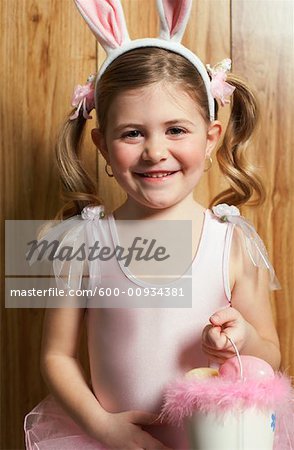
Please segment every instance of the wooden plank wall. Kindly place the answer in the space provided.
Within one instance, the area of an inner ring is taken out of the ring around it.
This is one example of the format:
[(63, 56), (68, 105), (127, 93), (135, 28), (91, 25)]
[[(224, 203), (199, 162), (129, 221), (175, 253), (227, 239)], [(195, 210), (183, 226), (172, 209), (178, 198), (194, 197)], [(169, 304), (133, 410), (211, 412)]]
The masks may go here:
[[(104, 57), (103, 49), (97, 47), (94, 39), (70, 0), (0, 0), (1, 40), (1, 170), (0, 180), (2, 204), (1, 238), (4, 243), (4, 219), (48, 219), (53, 217), (59, 206), (57, 170), (54, 161), (53, 145), (59, 126), (69, 108), (72, 91), (75, 84), (84, 82), (87, 76), (99, 67)], [(283, 363), (289, 374), (294, 374), (293, 336), (292, 330), (293, 308), (293, 268), (294, 238), (291, 225), (294, 219), (293, 184), (293, 135), (290, 130), (293, 119), (293, 4), (291, 0), (194, 0), (191, 17), (183, 43), (197, 53), (205, 62), (214, 63), (228, 56), (232, 56), (234, 72), (244, 77), (256, 90), (260, 104), (262, 118), (258, 134), (248, 150), (248, 159), (259, 167), (267, 189), (267, 202), (260, 208), (242, 208), (242, 213), (252, 220), (266, 244), (284, 290), (272, 294), (272, 302), (282, 347)], [(38, 309), (13, 310), (4, 308), (4, 244), (1, 248), (2, 273), (1, 364), (2, 441), (1, 449), (23, 449), (23, 415), (46, 395), (47, 391), (39, 372), (39, 354), (43, 311)], [(122, 0), (131, 38), (157, 35), (158, 21), (154, 0)], [(83, 155), (87, 169), (96, 177), (102, 199), (112, 210), (125, 198), (115, 181), (105, 176), (104, 163), (87, 136)], [(203, 178), (195, 191), (195, 197), (206, 206), (214, 195), (227, 186), (220, 174), (214, 159), (212, 168)], [(226, 122), (227, 110), (221, 112), (221, 118)], [(88, 130), (93, 126), (93, 122), (88, 124)], [(85, 351), (82, 357), (86, 364)]]

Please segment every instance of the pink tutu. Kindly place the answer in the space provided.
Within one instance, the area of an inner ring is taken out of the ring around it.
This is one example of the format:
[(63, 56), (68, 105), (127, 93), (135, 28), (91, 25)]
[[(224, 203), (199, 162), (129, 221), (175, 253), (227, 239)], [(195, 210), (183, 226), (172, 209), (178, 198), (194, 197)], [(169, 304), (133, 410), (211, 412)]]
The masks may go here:
[[(24, 423), (26, 450), (111, 450), (89, 436), (76, 424), (57, 402), (52, 395), (49, 395), (44, 399), (25, 416)], [(177, 450), (189, 450), (186, 434), (180, 433), (176, 427), (158, 425), (142, 426), (143, 430), (150, 433), (154, 438)]]
[(56, 401), (51, 394), (44, 399), (31, 411), (25, 417), (24, 422), (25, 442), (27, 450), (73, 450), (77, 449), (82, 450), (107, 450), (104, 446), (86, 434), (67, 414)]

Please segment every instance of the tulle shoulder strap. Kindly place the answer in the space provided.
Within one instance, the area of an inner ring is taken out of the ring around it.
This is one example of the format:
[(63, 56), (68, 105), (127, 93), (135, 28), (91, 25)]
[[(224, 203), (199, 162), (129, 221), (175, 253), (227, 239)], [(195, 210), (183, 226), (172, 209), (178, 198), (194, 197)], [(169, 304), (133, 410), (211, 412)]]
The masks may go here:
[(222, 222), (229, 222), (239, 227), (243, 232), (246, 248), (251, 261), (257, 267), (264, 267), (269, 270), (270, 276), (270, 282), (269, 286), (270, 290), (277, 290), (281, 289), (281, 286), (271, 263), (265, 246), (262, 240), (256, 231), (254, 225), (247, 219), (240, 215), (240, 210), (236, 207), (224, 203), (212, 207), (212, 211)]
[(52, 261), (52, 267), (58, 289), (81, 289), (83, 280), (88, 279), (87, 288), (91, 288), (91, 283), (100, 284), (101, 280), (101, 273), (98, 258), (92, 258), (89, 265), (89, 255), (95, 234), (94, 229), (98, 227), (98, 222), (105, 217), (104, 206), (100, 205), (97, 206), (88, 206), (83, 209), (81, 213), (63, 221), (53, 221), (43, 227), (37, 238), (36, 246), (36, 250), (28, 259), (30, 265), (39, 261), (47, 260)]

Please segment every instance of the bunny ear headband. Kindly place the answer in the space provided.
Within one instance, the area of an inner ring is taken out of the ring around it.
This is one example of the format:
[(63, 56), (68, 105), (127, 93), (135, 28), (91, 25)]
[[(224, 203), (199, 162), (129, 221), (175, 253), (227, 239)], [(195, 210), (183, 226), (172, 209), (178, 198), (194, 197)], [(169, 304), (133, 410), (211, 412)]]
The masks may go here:
[[(231, 59), (226, 59), (212, 68), (208, 64), (206, 68), (198, 57), (181, 43), (182, 38), (191, 12), (192, 0), (157, 0), (157, 8), (160, 19), (160, 32), (158, 38), (147, 38), (131, 40), (129, 36), (122, 7), (120, 0), (74, 0), (78, 9), (98, 41), (106, 51), (107, 57), (102, 65), (98, 74), (89, 77), (86, 84), (76, 86), (72, 101), (72, 106), (76, 107), (76, 112), (72, 115), (71, 119), (77, 118), (81, 109), (85, 119), (91, 118), (88, 113), (95, 107), (95, 86), (102, 75), (111, 62), (124, 53), (136, 48), (149, 47), (157, 47), (169, 50), (182, 55), (194, 65), (200, 74), (204, 82), (207, 94), (211, 122), (215, 117), (214, 97), (219, 99), (222, 106), (230, 102), (225, 98), (231, 95), (235, 88), (226, 82), (226, 73), (231, 67)], [(211, 77), (209, 78), (208, 71)]]

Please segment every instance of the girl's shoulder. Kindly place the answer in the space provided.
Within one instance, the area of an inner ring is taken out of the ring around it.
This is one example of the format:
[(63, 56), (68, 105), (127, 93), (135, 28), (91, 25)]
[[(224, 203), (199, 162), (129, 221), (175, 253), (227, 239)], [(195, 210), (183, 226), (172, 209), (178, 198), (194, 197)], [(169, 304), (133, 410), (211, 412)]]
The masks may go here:
[(80, 214), (75, 215), (67, 219), (50, 221), (43, 224), (37, 235), (35, 250), (29, 261), (30, 266), (36, 262), (49, 262), (52, 270), (55, 277), (57, 286), (61, 289), (80, 289), (84, 286), (86, 278), (89, 278), (89, 272), (93, 282), (93, 276), (96, 280), (100, 277), (99, 263), (95, 260), (90, 263), (89, 256), (95, 235), (95, 230), (99, 230), (98, 224), (105, 216), (105, 209), (103, 205), (85, 206)]
[(226, 223), (233, 227), (232, 235), (232, 239), (230, 257), (230, 262), (233, 267), (235, 272), (244, 273), (257, 273), (259, 268), (267, 269), (269, 273), (269, 289), (274, 290), (281, 289), (281, 286), (277, 278), (273, 267), (270, 261), (268, 253), (263, 241), (257, 232), (252, 222), (248, 219), (242, 216), (239, 209), (236, 206), (223, 203), (212, 207), (211, 211), (213, 216), (220, 222)]
[(54, 239), (52, 238), (60, 239), (68, 235), (73, 237), (69, 232), (80, 230), (80, 231), (84, 231), (86, 227), (87, 223), (95, 222), (96, 223), (105, 217), (105, 210), (104, 205), (94, 205), (92, 206), (86, 206), (82, 209), (81, 213), (62, 220), (53, 220), (47, 221), (39, 228), (37, 236), (38, 241), (45, 239)]

